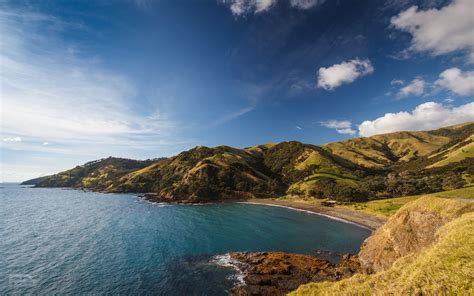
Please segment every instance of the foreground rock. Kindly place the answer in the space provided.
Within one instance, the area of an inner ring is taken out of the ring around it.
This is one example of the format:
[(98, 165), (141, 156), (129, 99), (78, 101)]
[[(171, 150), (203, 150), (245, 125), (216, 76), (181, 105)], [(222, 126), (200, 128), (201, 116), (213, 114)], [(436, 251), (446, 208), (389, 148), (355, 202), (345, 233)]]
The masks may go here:
[(245, 275), (244, 279), (245, 285), (235, 287), (230, 291), (234, 295), (284, 295), (291, 291), (297, 289), (300, 285), (311, 282), (334, 281), (351, 276), (360, 270), (360, 266), (356, 257), (349, 255), (344, 255), (341, 259), (340, 263), (336, 265), (328, 261), (314, 256), (279, 252), (264, 252), (248, 253), (236, 252), (230, 254), (231, 258), (239, 263), (237, 265)]

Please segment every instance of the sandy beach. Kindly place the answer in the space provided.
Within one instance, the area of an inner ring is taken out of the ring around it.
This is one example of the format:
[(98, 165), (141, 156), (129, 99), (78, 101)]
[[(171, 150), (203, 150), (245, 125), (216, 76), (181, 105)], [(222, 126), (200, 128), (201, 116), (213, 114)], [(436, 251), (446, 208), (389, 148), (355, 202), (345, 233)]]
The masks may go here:
[(292, 208), (296, 210), (302, 210), (341, 220), (352, 223), (374, 230), (383, 225), (386, 221), (386, 219), (365, 213), (352, 210), (351, 209), (323, 206), (320, 201), (312, 201), (311, 203), (302, 201), (287, 199), (250, 199), (245, 203), (259, 204), (273, 206), (278, 206)]

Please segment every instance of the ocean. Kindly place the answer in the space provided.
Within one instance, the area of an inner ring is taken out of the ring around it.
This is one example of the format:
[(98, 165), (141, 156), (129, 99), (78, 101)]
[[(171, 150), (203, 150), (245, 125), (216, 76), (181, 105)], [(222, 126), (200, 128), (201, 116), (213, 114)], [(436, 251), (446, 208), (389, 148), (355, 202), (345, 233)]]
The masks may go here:
[(0, 294), (93, 294), (114, 295), (118, 294), (149, 295), (227, 295), (227, 291), (239, 278), (234, 269), (222, 265), (222, 256), (230, 251), (280, 251), (313, 254), (318, 250), (352, 253), (357, 253), (363, 240), (370, 235), (370, 231), (355, 225), (312, 214), (280, 207), (235, 203), (200, 205), (180, 205), (154, 204), (143, 200), (132, 194), (109, 194), (57, 188), (33, 188), (16, 184), (0, 184)]

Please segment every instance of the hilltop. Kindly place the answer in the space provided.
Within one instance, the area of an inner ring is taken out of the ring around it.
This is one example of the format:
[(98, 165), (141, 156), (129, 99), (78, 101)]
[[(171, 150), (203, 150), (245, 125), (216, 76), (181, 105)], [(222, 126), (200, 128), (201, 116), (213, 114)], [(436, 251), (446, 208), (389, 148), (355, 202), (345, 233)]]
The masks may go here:
[(199, 146), (172, 157), (142, 161), (119, 158), (110, 158), (94, 161), (54, 175), (27, 181), (24, 184), (34, 184), (39, 187), (70, 187), (109, 192), (125, 192), (150, 193), (149, 197), (159, 201), (202, 202), (230, 199), (242, 199), (290, 195), (308, 198), (328, 198), (343, 202), (368, 200), (409, 195), (423, 194), (459, 188), (471, 183), (474, 175), (474, 123), (467, 123), (431, 131), (399, 132), (320, 145), (306, 144), (294, 141), (254, 146), (242, 149), (225, 146), (211, 148)]

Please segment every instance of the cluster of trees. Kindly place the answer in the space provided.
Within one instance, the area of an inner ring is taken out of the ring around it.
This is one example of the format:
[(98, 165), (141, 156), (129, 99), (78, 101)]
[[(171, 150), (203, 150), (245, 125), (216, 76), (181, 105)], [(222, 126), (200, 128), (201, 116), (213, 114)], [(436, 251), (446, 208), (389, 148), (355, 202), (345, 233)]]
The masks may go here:
[(474, 159), (468, 157), (468, 159), (439, 168), (419, 170), (393, 171), (388, 170), (384, 172), (373, 174), (359, 172), (357, 175), (361, 177), (356, 184), (352, 185), (337, 181), (337, 179), (324, 177), (318, 179), (315, 183), (311, 184), (311, 189), (305, 191), (295, 187), (290, 188), (287, 193), (293, 195), (305, 196), (317, 198), (327, 198), (342, 202), (357, 202), (383, 198), (387, 198), (414, 195), (433, 193), (445, 190), (451, 190), (461, 188), (466, 185), (466, 181), (474, 177)]

